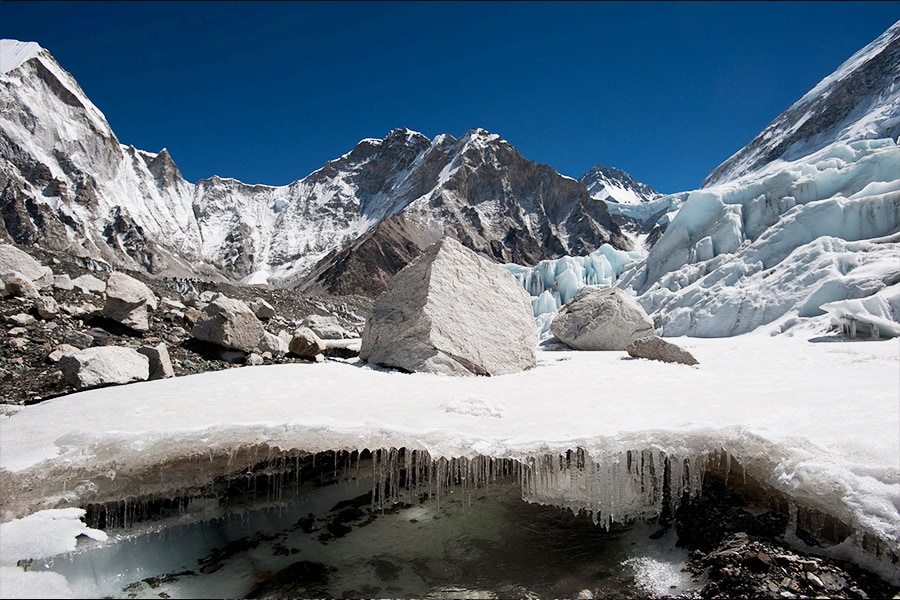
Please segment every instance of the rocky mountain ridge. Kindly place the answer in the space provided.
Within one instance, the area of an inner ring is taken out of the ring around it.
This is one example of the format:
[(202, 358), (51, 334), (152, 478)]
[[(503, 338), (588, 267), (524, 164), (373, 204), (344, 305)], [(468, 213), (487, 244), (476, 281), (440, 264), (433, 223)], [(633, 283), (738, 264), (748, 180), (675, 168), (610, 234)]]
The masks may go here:
[[(407, 129), (396, 129), (382, 139), (364, 139), (353, 149), (304, 178), (285, 186), (252, 185), (216, 176), (193, 183), (186, 182), (166, 148), (155, 154), (120, 144), (101, 111), (87, 97), (72, 77), (41, 47), (3, 39), (4, 55), (15, 55), (0, 75), (0, 102), (5, 108), (0, 123), (0, 213), (4, 226), (0, 233), (5, 240), (100, 259), (118, 267), (160, 275), (271, 284), (319, 291), (376, 295), (399, 268), (446, 233), (495, 261), (533, 264), (540, 260), (592, 251), (604, 243), (630, 250), (632, 242), (608, 214), (605, 203), (591, 198), (584, 185), (521, 156), (507, 141), (482, 129), (472, 129), (459, 139), (443, 134), (431, 139)], [(359, 275), (360, 265), (366, 265), (366, 277)]]

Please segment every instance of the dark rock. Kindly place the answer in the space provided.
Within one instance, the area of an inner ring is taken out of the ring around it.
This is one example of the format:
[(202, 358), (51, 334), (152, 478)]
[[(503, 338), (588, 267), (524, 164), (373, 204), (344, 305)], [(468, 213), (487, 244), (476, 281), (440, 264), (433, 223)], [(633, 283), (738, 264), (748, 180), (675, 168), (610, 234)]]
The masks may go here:
[(300, 357), (311, 358), (322, 353), (325, 349), (325, 345), (321, 339), (310, 329), (306, 327), (301, 327), (294, 332), (288, 348), (290, 353)]
[(690, 365), (695, 365), (699, 364), (693, 355), (675, 344), (668, 342), (657, 336), (648, 336), (633, 341), (625, 349), (630, 356), (637, 358), (642, 358), (666, 362)]
[(324, 564), (308, 561), (298, 561), (279, 571), (264, 581), (257, 583), (250, 592), (249, 597), (256, 598), (300, 598), (329, 597), (328, 591), (326, 586), (328, 581), (328, 570)]

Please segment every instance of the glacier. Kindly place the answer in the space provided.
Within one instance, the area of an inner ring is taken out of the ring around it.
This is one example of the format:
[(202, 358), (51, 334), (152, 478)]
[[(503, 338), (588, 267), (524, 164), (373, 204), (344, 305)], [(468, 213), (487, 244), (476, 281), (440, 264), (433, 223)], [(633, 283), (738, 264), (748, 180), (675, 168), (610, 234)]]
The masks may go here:
[[(3, 501), (3, 527), (37, 513), (69, 506), (157, 497), (178, 498), (202, 491), (220, 476), (245, 477), (257, 465), (290, 465), (297, 455), (321, 452), (382, 451), (385, 482), (412, 457), (424, 484), (435, 487), (445, 474), (465, 475), (473, 488), (488, 481), (492, 466), (517, 466), (523, 499), (589, 514), (601, 525), (656, 515), (665, 503), (663, 491), (696, 494), (713, 470), (757, 482), (803, 514), (823, 513), (845, 525), (846, 536), (816, 550), (852, 560), (896, 582), (895, 558), (900, 550), (900, 473), (897, 469), (900, 420), (896, 383), (900, 339), (881, 341), (844, 339), (818, 328), (801, 335), (772, 337), (761, 331), (729, 338), (681, 338), (676, 341), (700, 360), (698, 368), (632, 359), (619, 352), (540, 351), (539, 366), (529, 372), (490, 378), (455, 378), (424, 374), (405, 374), (368, 367), (353, 359), (312, 364), (250, 367), (130, 385), (124, 398), (120, 388), (101, 388), (43, 402), (0, 418), (0, 485), (14, 492)], [(36, 552), (0, 532), (0, 562), (6, 571)], [(42, 535), (48, 555), (57, 555), (61, 546)], [(669, 463), (671, 489), (659, 482)], [(57, 532), (63, 537), (74, 535), (71, 522)], [(73, 420), (71, 409), (77, 402), (79, 416)], [(390, 484), (390, 493), (406, 493)]]
[[(534, 266), (504, 265), (533, 297), (534, 312), (543, 340), (549, 337), (549, 323), (560, 308), (585, 286), (617, 286), (632, 293), (653, 319), (658, 336), (724, 337), (743, 334), (764, 327), (774, 333), (783, 333), (805, 320), (832, 315), (835, 326), (854, 320), (871, 332), (871, 324), (877, 322), (879, 337), (894, 337), (900, 324), (900, 303), (896, 285), (900, 280), (900, 145), (890, 138), (834, 143), (804, 158), (792, 161), (780, 160), (735, 181), (650, 201), (663, 204), (670, 224), (649, 251), (619, 251), (607, 245), (590, 254), (543, 261)], [(657, 212), (647, 213), (633, 212), (639, 219)], [(881, 301), (866, 301), (877, 294)]]
[[(800, 319), (825, 315), (822, 304), (867, 297), (900, 281), (900, 246), (896, 235), (900, 229), (900, 148), (892, 138), (835, 144), (794, 162), (777, 161), (760, 172), (729, 183), (691, 192), (671, 224), (640, 265), (622, 276), (615, 285), (632, 291), (653, 320), (660, 335), (717, 337), (741, 334), (779, 321), (787, 330)], [(900, 313), (889, 315), (894, 322), (900, 320)]]

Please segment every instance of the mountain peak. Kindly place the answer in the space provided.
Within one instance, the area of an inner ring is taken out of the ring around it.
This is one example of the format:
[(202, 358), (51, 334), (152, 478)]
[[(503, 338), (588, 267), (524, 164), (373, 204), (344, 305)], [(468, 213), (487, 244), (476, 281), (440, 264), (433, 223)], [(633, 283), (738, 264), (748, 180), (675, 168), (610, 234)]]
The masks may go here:
[(897, 116), (900, 112), (900, 20), (875, 40), (856, 53), (783, 112), (749, 143), (712, 171), (703, 183), (704, 188), (740, 178), (778, 160), (794, 161), (809, 155), (835, 142), (844, 143), (862, 139), (897, 138), (900, 134), (900, 121)]
[(36, 42), (22, 42), (17, 40), (7, 39), (2, 39), (0, 42), (0, 73), (5, 74), (17, 68), (27, 61), (39, 55), (44, 49)]
[(492, 133), (482, 128), (474, 128), (467, 131), (460, 139), (468, 143), (485, 144), (497, 141), (503, 141), (501, 137), (497, 134)]
[(648, 202), (662, 195), (651, 187), (634, 179), (631, 175), (620, 169), (597, 164), (577, 180), (587, 187), (591, 197), (609, 202), (621, 204), (639, 204)]

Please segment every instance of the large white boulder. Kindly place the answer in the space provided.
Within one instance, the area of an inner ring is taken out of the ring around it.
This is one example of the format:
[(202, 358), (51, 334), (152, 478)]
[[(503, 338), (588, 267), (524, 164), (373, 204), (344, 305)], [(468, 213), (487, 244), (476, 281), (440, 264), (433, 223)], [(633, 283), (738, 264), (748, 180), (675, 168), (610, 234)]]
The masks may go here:
[(552, 321), (550, 329), (554, 336), (569, 347), (578, 350), (624, 350), (632, 342), (641, 338), (654, 335), (653, 322), (641, 306), (629, 295), (618, 288), (593, 289), (586, 288), (568, 303)]
[(218, 294), (204, 307), (192, 329), (192, 334), (194, 338), (216, 344), (227, 348), (249, 352), (256, 351), (267, 334), (262, 324), (248, 305), (241, 301)]
[(533, 316), (530, 297), (512, 276), (498, 265), (466, 248), (452, 238), (445, 238), (430, 247), (418, 258), (396, 274), (386, 289), (374, 302), (361, 339), (360, 358), (368, 362), (413, 372), (428, 372), (452, 375), (498, 375), (522, 371), (536, 365), (537, 330)]
[(113, 271), (106, 282), (106, 300), (103, 310), (103, 315), (137, 331), (144, 332), (149, 331), (149, 310), (155, 310), (158, 305), (157, 297), (145, 284), (123, 273)]
[(120, 384), (147, 380), (149, 376), (149, 361), (147, 357), (130, 348), (114, 346), (101, 346), (88, 348), (63, 355), (57, 363), (65, 379), (79, 389), (86, 389), (105, 385)]
[(104, 293), (106, 290), (106, 282), (90, 274), (85, 274), (71, 280), (72, 288), (78, 288), (83, 293)]
[(10, 244), (0, 244), (0, 275), (14, 272), (18, 272), (35, 285), (39, 290), (52, 285), (54, 281), (54, 275), (52, 269), (42, 265), (27, 253)]

